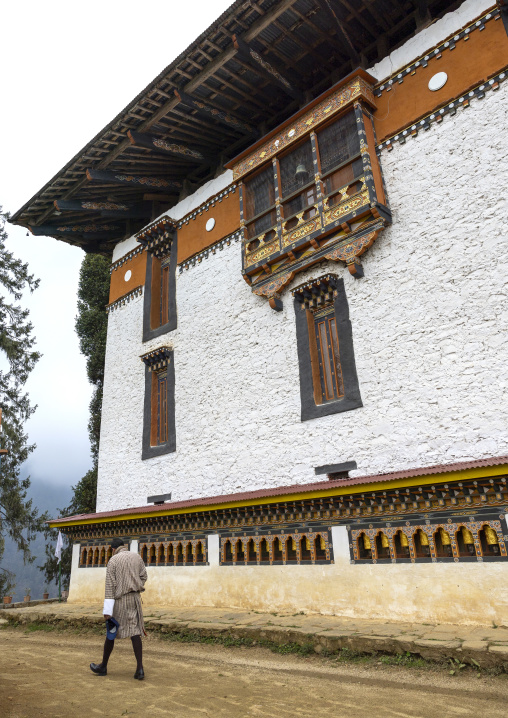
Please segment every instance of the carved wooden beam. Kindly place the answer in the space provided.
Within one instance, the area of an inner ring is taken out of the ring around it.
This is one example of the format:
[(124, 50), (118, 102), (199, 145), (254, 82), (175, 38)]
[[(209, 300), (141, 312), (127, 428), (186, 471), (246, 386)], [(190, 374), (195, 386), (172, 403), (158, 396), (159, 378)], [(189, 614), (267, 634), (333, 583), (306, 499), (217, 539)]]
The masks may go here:
[(115, 232), (121, 233), (125, 230), (125, 226), (109, 224), (101, 225), (88, 223), (79, 225), (50, 225), (28, 226), (30, 232), (35, 236), (51, 236), (55, 234), (73, 235), (90, 234), (105, 234), (109, 236)]
[(123, 218), (128, 219), (137, 219), (150, 218), (152, 212), (151, 207), (131, 207), (125, 212), (121, 210), (107, 209), (101, 211), (101, 215), (102, 217), (114, 219), (115, 218), (119, 219)]
[(79, 200), (55, 200), (53, 204), (56, 209), (60, 211), (85, 211), (100, 212), (106, 210), (115, 210), (126, 214), (130, 209), (127, 205), (109, 201)]
[(142, 176), (127, 173), (106, 171), (104, 170), (86, 169), (87, 179), (92, 182), (108, 184), (124, 184), (132, 186), (141, 186), (154, 191), (160, 190), (165, 191), (172, 189), (179, 190), (182, 186), (181, 182), (167, 180), (162, 178)]
[(185, 105), (211, 117), (219, 122), (251, 135), (259, 135), (258, 130), (244, 121), (240, 120), (229, 113), (220, 110), (190, 96), (181, 90), (174, 90), (175, 97)]
[(151, 213), (151, 207), (136, 206), (135, 207), (110, 201), (80, 200), (54, 200), (54, 206), (59, 211), (69, 211), (80, 212), (87, 211), (100, 213), (102, 217), (127, 219), (130, 218), (143, 218), (150, 217)]
[(131, 145), (142, 147), (164, 154), (168, 154), (193, 163), (202, 162), (206, 159), (200, 152), (187, 146), (171, 142), (170, 140), (167, 140), (150, 135), (129, 130), (127, 134)]
[(359, 54), (353, 45), (349, 37), (334, 8), (334, 3), (329, 0), (316, 0), (317, 3), (321, 8), (327, 17), (335, 31), (338, 42), (337, 44), (339, 49), (350, 58), (355, 65), (361, 65), (361, 59)]
[(257, 73), (267, 78), (279, 86), (291, 97), (301, 103), (303, 102), (303, 94), (293, 86), (284, 76), (254, 50), (248, 46), (246, 42), (239, 37), (233, 34), (233, 43), (237, 53), (237, 57), (241, 60)]

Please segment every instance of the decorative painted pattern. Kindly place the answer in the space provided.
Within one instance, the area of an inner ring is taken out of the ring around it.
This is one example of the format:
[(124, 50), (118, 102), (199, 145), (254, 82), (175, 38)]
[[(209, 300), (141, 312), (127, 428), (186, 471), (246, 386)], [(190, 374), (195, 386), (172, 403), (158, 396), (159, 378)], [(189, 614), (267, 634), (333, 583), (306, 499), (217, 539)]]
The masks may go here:
[(139, 296), (141, 296), (143, 292), (143, 286), (138, 286), (128, 292), (121, 297), (106, 306), (106, 312), (109, 313), (123, 306)]
[(350, 524), (355, 521), (391, 520), (393, 516), (400, 522), (400, 517), (447, 511), (455, 512), (451, 516), (478, 515), (483, 510), (496, 508), (501, 513), (508, 513), (508, 480), (505, 475), (473, 479), (466, 479), (402, 489), (369, 490), (368, 501), (362, 496), (363, 486), (349, 487), (348, 494), (323, 496), (296, 500), (288, 504), (283, 498), (270, 504), (261, 502), (258, 506), (237, 506), (221, 509), (204, 509), (200, 507), (193, 513), (145, 517), (141, 514), (134, 519), (113, 518), (103, 523), (69, 526), (63, 526), (59, 529), (77, 540), (88, 540), (93, 541), (118, 535), (136, 537), (149, 533), (165, 534), (187, 532), (215, 532), (223, 530), (247, 530), (276, 527), (284, 524), (310, 520), (328, 524)]
[(375, 99), (371, 86), (358, 76), (345, 86), (339, 88), (318, 104), (305, 113), (292, 125), (287, 126), (251, 154), (237, 163), (233, 167), (233, 178), (237, 180), (274, 156), (284, 148), (292, 144), (309, 131), (358, 99), (365, 99), (371, 106), (375, 108)]
[[(410, 559), (412, 563), (430, 558), (434, 563), (444, 558), (453, 558), (455, 562), (473, 557), (480, 561), (488, 554), (488, 546), (494, 547), (490, 557), (507, 558), (506, 543), (507, 537), (503, 536), (500, 520), (493, 520), (462, 522), (455, 523), (451, 518), (445, 523), (427, 523), (419, 525), (412, 525), (408, 521), (404, 526), (352, 529), (350, 549), (352, 553), (352, 562), (365, 562), (376, 563), (380, 560), (390, 560), (394, 563), (401, 559)], [(467, 549), (464, 543), (462, 552), (457, 538), (463, 527), (469, 538), (471, 550)], [(443, 542), (439, 551), (436, 541), (437, 535), (444, 536), (447, 543)], [(405, 545), (397, 547), (395, 540), (397, 535)], [(485, 532), (485, 538), (482, 546), (481, 531)], [(417, 546), (416, 537), (419, 537), (420, 546)], [(381, 542), (381, 553), (378, 547)]]
[(354, 261), (354, 259), (364, 253), (373, 243), (378, 235), (378, 231), (376, 230), (359, 237), (357, 237), (352, 241), (347, 243), (343, 243), (326, 254), (324, 258), (334, 261), (344, 261), (348, 264)]
[(195, 209), (190, 212), (177, 222), (177, 227), (179, 229), (185, 225), (188, 225), (191, 220), (195, 220), (199, 216), (201, 216), (204, 212), (208, 212), (209, 209), (215, 207), (215, 205), (222, 202), (229, 194), (233, 194), (236, 192), (238, 185), (233, 183), (217, 194), (211, 197)]
[(144, 247), (139, 246), (123, 256), (118, 260), (112, 263), (110, 269), (110, 273), (118, 269), (139, 254), (144, 251)]
[(204, 159), (201, 153), (186, 146), (168, 142), (165, 140), (157, 138), (154, 138), (153, 141), (154, 146), (167, 151), (177, 154), (194, 158), (198, 160)]
[[(80, 544), (79, 565), (80, 568), (105, 567), (113, 554), (113, 550), (111, 546), (108, 542), (103, 541), (90, 544)], [(129, 546), (130, 542), (129, 539), (124, 538), (125, 545)]]
[(258, 535), (251, 535), (220, 537), (220, 565), (261, 565), (315, 563), (333, 563), (333, 555), (329, 529), (310, 529), (284, 532), (273, 534), (271, 532)]
[(279, 250), (280, 246), (279, 238), (275, 239), (266, 243), (264, 241), (264, 234), (256, 238), (260, 240), (260, 246), (255, 250), (251, 252), (246, 251), (246, 266), (249, 266), (257, 262)]
[(182, 187), (181, 183), (176, 181), (169, 181), (161, 178), (145, 177), (128, 174), (118, 174), (114, 176), (120, 181), (127, 182), (131, 182), (152, 187), (162, 188), (173, 187)]
[(216, 255), (217, 250), (222, 251), (224, 247), (229, 246), (234, 242), (239, 242), (241, 238), (241, 232), (238, 231), (224, 238), (182, 262), (179, 266), (179, 273), (181, 274), (185, 268), (186, 270), (199, 264), (205, 259), (207, 259), (211, 255)]
[(296, 228), (282, 234), (282, 245), (285, 247), (309, 235), (318, 230), (322, 227), (321, 217), (319, 216), (314, 217), (306, 222), (301, 223), (299, 222)]
[(138, 546), (138, 551), (144, 562), (148, 566), (198, 566), (207, 564), (207, 554), (206, 539), (191, 539), (163, 540), (140, 542)]
[(173, 349), (168, 346), (162, 346), (141, 355), (141, 359), (148, 367), (150, 371), (157, 371), (168, 365)]
[(293, 279), (295, 273), (290, 271), (286, 273), (280, 274), (274, 279), (259, 286), (253, 288), (253, 293), (258, 296), (263, 296), (269, 299), (277, 297), (280, 290)]
[(117, 231), (121, 229), (121, 227), (117, 225), (107, 225), (86, 224), (88, 225), (60, 226), (55, 228), (55, 231), (66, 233), (89, 233), (108, 232)]
[(291, 86), (289, 82), (281, 75), (275, 69), (274, 67), (265, 60), (257, 53), (254, 50), (250, 49), (250, 54), (253, 59), (266, 71), (278, 80), (282, 84), (291, 91)]
[(431, 113), (417, 122), (408, 126), (383, 142), (376, 146), (378, 153), (384, 149), (390, 151), (394, 149), (394, 143), (405, 144), (406, 140), (412, 137), (416, 138), (421, 130), (429, 130), (432, 125), (441, 123), (445, 116), (454, 116), (459, 108), (466, 108), (470, 106), (472, 98), (480, 100), (484, 98), (489, 90), (495, 91), (499, 89), (502, 82), (505, 81), (508, 75), (508, 70), (504, 70), (485, 82), (479, 85), (455, 100), (447, 103), (440, 108), (435, 110)]
[(81, 204), (83, 209), (98, 210), (112, 210), (127, 211), (128, 209), (127, 205), (111, 202), (101, 202), (87, 201), (83, 201)]
[[(362, 191), (350, 197), (324, 212), (324, 225), (326, 226), (354, 211), (366, 206), (370, 205), (369, 191), (363, 184)], [(326, 203), (326, 198), (323, 202)]]

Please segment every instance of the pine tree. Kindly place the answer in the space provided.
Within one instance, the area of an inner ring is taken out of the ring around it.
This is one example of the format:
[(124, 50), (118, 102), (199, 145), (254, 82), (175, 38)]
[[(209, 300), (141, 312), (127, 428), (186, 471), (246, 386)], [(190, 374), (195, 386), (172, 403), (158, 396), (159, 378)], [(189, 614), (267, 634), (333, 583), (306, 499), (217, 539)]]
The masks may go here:
[[(30, 477), (22, 479), (20, 475), (21, 467), (36, 446), (28, 444), (28, 437), (24, 430), (24, 424), (37, 408), (30, 404), (29, 396), (24, 390), (25, 384), (40, 355), (35, 349), (35, 339), (32, 325), (29, 320), (29, 311), (19, 304), (25, 290), (34, 291), (40, 282), (28, 272), (28, 265), (20, 262), (6, 246), (8, 238), (5, 226), (8, 216), (0, 209), (0, 319), (0, 357), (2, 364), (0, 371), (0, 407), (2, 414), (2, 448), (8, 452), (1, 455), (0, 474), (0, 561), (4, 551), (5, 536), (9, 535), (22, 554), (25, 562), (33, 561), (30, 551), (30, 543), (43, 526), (46, 515), (39, 515), (37, 510), (26, 497), (30, 482)], [(12, 584), (12, 574), (1, 568), (0, 573), (0, 593), (4, 593)]]
[[(110, 259), (99, 255), (87, 254), (82, 263), (78, 288), (78, 314), (75, 325), (79, 339), (81, 352), (87, 359), (87, 375), (94, 388), (90, 406), (90, 417), (88, 425), (93, 466), (72, 489), (73, 497), (69, 506), (59, 510), (60, 516), (67, 516), (83, 513), (92, 513), (96, 511), (97, 472), (103, 389), (107, 326), (107, 316), (105, 308), (108, 301), (110, 278)], [(56, 581), (58, 576), (58, 566), (54, 551), (57, 535), (57, 530), (46, 530), (46, 562), (41, 568), (48, 583)], [(61, 568), (64, 585), (68, 584), (71, 568), (71, 547), (64, 536), (64, 548), (62, 552)]]

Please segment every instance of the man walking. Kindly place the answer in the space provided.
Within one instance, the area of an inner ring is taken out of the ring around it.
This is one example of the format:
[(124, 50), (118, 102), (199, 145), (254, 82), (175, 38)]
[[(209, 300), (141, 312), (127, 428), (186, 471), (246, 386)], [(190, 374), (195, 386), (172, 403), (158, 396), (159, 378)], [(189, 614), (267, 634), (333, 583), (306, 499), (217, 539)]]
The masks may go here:
[[(144, 590), (144, 585), (147, 579), (147, 573), (142, 558), (136, 553), (130, 552), (121, 538), (114, 538), (111, 544), (114, 552), (107, 566), (103, 614), (106, 621), (113, 616), (118, 622), (117, 638), (124, 638), (130, 637), (137, 663), (137, 667), (133, 678), (140, 680), (145, 679), (142, 661), (142, 646), (141, 635), (145, 633), (140, 594)], [(114, 639), (106, 638), (104, 646), (103, 657), (101, 664), (90, 663), (90, 667), (93, 673), (103, 676), (107, 675), (107, 664), (114, 646)]]

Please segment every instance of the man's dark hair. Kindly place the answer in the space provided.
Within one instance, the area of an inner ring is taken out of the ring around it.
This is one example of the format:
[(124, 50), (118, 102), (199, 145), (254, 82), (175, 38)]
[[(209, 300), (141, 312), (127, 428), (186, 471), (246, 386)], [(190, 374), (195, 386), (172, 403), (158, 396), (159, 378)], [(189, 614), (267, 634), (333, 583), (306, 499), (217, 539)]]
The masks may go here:
[(112, 541), (111, 543), (111, 547), (114, 549), (116, 549), (124, 545), (124, 541), (120, 538), (115, 537)]

